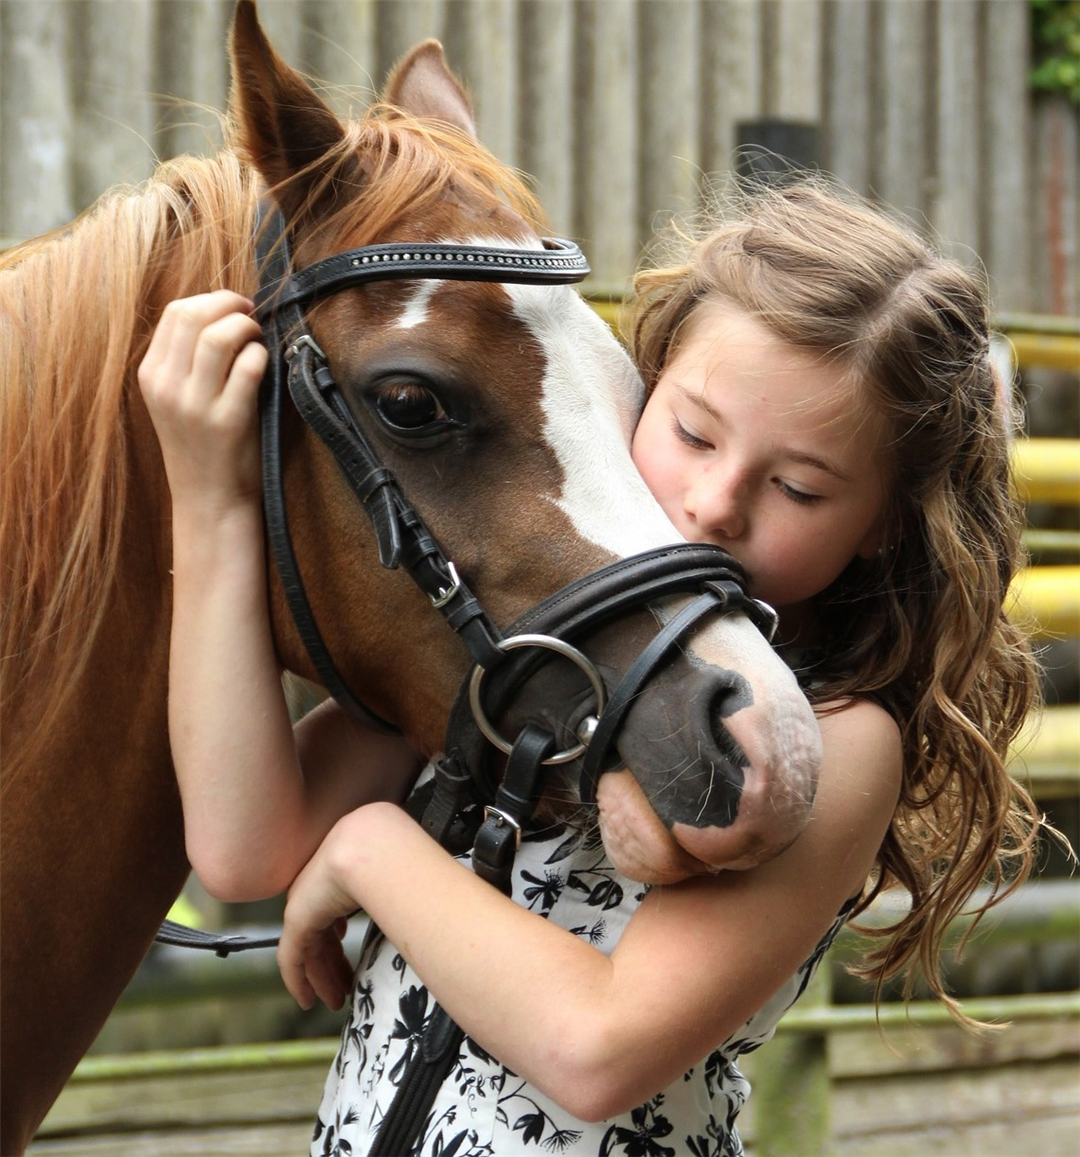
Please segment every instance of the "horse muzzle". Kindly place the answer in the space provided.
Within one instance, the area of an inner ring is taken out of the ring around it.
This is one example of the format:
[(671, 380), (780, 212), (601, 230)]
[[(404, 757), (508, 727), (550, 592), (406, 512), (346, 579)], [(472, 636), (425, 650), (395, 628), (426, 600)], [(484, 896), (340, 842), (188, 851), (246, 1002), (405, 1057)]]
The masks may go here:
[(787, 847), (806, 826), (813, 804), (821, 758), (820, 733), (810, 707), (790, 673), (762, 664), (760, 670), (770, 672), (766, 683), (757, 686), (753, 677), (701, 663), (692, 654), (657, 673), (648, 698), (637, 701), (623, 723), (619, 746), (626, 754), (633, 778), (604, 776), (596, 787), (605, 843), (616, 862), (627, 860), (614, 833), (632, 827), (648, 835), (648, 849), (639, 847), (638, 863), (618, 865), (626, 874), (650, 883), (681, 869), (681, 875), (724, 869), (746, 869), (767, 861)]

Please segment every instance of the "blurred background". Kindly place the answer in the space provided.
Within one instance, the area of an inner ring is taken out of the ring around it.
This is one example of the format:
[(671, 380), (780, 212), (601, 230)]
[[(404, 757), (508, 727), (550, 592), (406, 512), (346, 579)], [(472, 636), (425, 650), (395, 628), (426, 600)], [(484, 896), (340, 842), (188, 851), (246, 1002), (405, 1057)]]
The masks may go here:
[[(326, 99), (343, 117), (368, 105), (394, 62), (416, 42), (434, 35), (473, 96), (481, 138), (501, 159), (531, 174), (554, 231), (580, 241), (594, 270), (585, 290), (609, 321), (650, 236), (671, 214), (689, 215), (750, 167), (816, 166), (906, 214), (959, 260), (986, 268), (997, 312), (1000, 363), (1028, 402), (1028, 428), (1018, 461), (1031, 521), (1026, 597), (1038, 620), (1049, 710), (1014, 763), (1058, 827), (1077, 843), (1080, 788), (1080, 320), (1080, 5), (1072, 0), (260, 0), (260, 18), (281, 56), (320, 82)], [(756, 1072), (759, 1107), (747, 1130), (750, 1153), (1074, 1154), (1080, 1150), (1080, 896), (1066, 855), (1048, 847), (1038, 881), (984, 929), (950, 973), (974, 1013), (1013, 1020), (1013, 1030), (971, 1042), (931, 1009), (885, 1011), (888, 1045), (880, 1045), (869, 994), (843, 972), (850, 944), (838, 946), (826, 989), (785, 1021), (774, 1073)], [(0, 242), (5, 245), (63, 226), (115, 183), (138, 184), (161, 158), (221, 147), (219, 114), (227, 107), (229, 0), (0, 0)], [(312, 1112), (341, 1020), (331, 1014), (298, 1014), (283, 993), (270, 952), (218, 960), (157, 947), (48, 1122), (33, 1152), (295, 1152)], [(180, 915), (207, 927), (273, 923), (280, 905), (226, 909), (190, 885)], [(782, 1124), (789, 1118), (811, 1132), (792, 1149)]]

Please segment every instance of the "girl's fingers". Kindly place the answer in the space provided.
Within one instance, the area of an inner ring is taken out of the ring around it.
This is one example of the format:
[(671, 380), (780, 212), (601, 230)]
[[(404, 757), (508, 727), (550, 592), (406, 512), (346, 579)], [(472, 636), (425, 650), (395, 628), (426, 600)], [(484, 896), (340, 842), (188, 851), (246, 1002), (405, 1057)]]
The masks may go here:
[[(231, 390), (247, 397), (261, 379), (265, 360), (261, 360), (258, 342), (261, 332), (258, 323), (245, 314), (230, 312), (203, 325), (196, 335), (190, 355), (190, 368), (186, 375), (184, 389), (187, 401), (198, 406), (210, 403)], [(242, 353), (247, 356), (239, 361)]]
[(139, 380), (144, 393), (173, 390), (189, 378), (200, 339), (208, 327), (232, 314), (247, 319), (249, 336), (258, 336), (258, 325), (246, 316), (253, 307), (249, 299), (230, 291), (220, 290), (173, 301), (166, 307), (153, 334), (139, 371)]
[(252, 340), (247, 343), (236, 356), (226, 383), (224, 392), (227, 397), (237, 405), (244, 414), (253, 413), (259, 389), (266, 371), (268, 356), (265, 346), (259, 340)]
[(322, 1000), (330, 1009), (338, 1010), (343, 1004), (351, 985), (352, 969), (333, 931), (315, 934), (305, 948), (294, 947), (292, 937), (283, 936), (278, 951), (278, 965), (286, 988), (302, 1008), (310, 1010), (316, 999)]

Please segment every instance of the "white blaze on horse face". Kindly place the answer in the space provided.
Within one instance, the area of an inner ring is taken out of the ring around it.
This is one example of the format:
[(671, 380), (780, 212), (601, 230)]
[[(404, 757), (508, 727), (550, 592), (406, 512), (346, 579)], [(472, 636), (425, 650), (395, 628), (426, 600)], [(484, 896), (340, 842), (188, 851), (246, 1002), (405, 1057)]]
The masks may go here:
[(421, 281), (410, 298), (403, 312), (396, 322), (394, 327), (402, 329), (411, 329), (423, 324), (428, 320), (430, 300), (442, 282), (435, 280)]
[(630, 440), (643, 403), (643, 385), (631, 361), (601, 318), (569, 287), (542, 287), (512, 284), (503, 286), (512, 299), (515, 313), (525, 322), (544, 352), (546, 366), (541, 404), (546, 417), (545, 435), (564, 472), (563, 489), (556, 502), (583, 538), (621, 557), (683, 540), (639, 476), (630, 456)]
[[(565, 482), (558, 503), (584, 537), (622, 556), (682, 540), (645, 486), (630, 458), (629, 440), (642, 403), (642, 385), (631, 362), (601, 319), (575, 294), (510, 284), (506, 290), (544, 352), (547, 361), (542, 404), (547, 419), (546, 435), (564, 470)], [(693, 642), (683, 652), (689, 662), (739, 674), (749, 691), (725, 718), (725, 727), (747, 758), (738, 822), (729, 828), (679, 824), (673, 837), (703, 865), (748, 867), (779, 852), (805, 824), (821, 758), (820, 737), (813, 714), (794, 677), (761, 634), (744, 616), (708, 618), (693, 634)], [(640, 879), (660, 879), (673, 848), (657, 846), (644, 857), (653, 863), (634, 865)], [(626, 826), (647, 827), (648, 816), (636, 809), (637, 815), (623, 818)], [(671, 612), (672, 604), (653, 609), (662, 620)], [(610, 851), (603, 813), (600, 826)]]

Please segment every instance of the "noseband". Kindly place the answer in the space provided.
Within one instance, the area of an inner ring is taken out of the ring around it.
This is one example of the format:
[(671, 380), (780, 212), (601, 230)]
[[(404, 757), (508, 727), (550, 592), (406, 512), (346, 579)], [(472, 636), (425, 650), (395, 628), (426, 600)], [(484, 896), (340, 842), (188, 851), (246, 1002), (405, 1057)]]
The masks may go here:
[[(591, 683), (597, 700), (593, 714), (579, 730), (579, 743), (560, 752), (546, 749), (542, 764), (567, 762), (582, 756), (582, 798), (594, 799), (596, 782), (631, 700), (672, 645), (709, 611), (742, 610), (770, 639), (777, 619), (771, 608), (746, 596), (744, 572), (725, 550), (702, 544), (676, 544), (618, 561), (561, 589), (520, 618), (504, 636), (458, 573), (356, 423), (305, 320), (304, 307), (341, 290), (384, 280), (427, 279), (554, 285), (581, 282), (590, 268), (576, 244), (545, 237), (542, 250), (422, 243), (377, 244), (343, 252), (293, 273), (283, 219), (276, 209), (264, 214), (261, 207), (256, 241), (260, 283), (255, 299), (270, 358), (260, 398), (265, 513), (269, 543), (295, 625), (323, 686), (355, 719), (385, 732), (397, 729), (362, 705), (337, 670), (310, 608), (291, 541), (285, 505), (280, 444), (281, 405), (285, 388), (302, 418), (329, 450), (371, 519), (383, 567), (403, 567), (469, 649), (475, 665), (457, 700), (448, 724), (446, 752), (473, 753), (462, 761), (481, 797), (490, 801), (497, 787), (478, 757), (485, 738), (509, 755), (515, 743), (500, 736), (488, 719), (493, 703), (503, 707), (531, 673), (555, 651), (577, 663)], [(674, 593), (697, 595), (654, 638), (604, 704), (605, 687), (592, 662), (570, 641), (633, 609)]]

